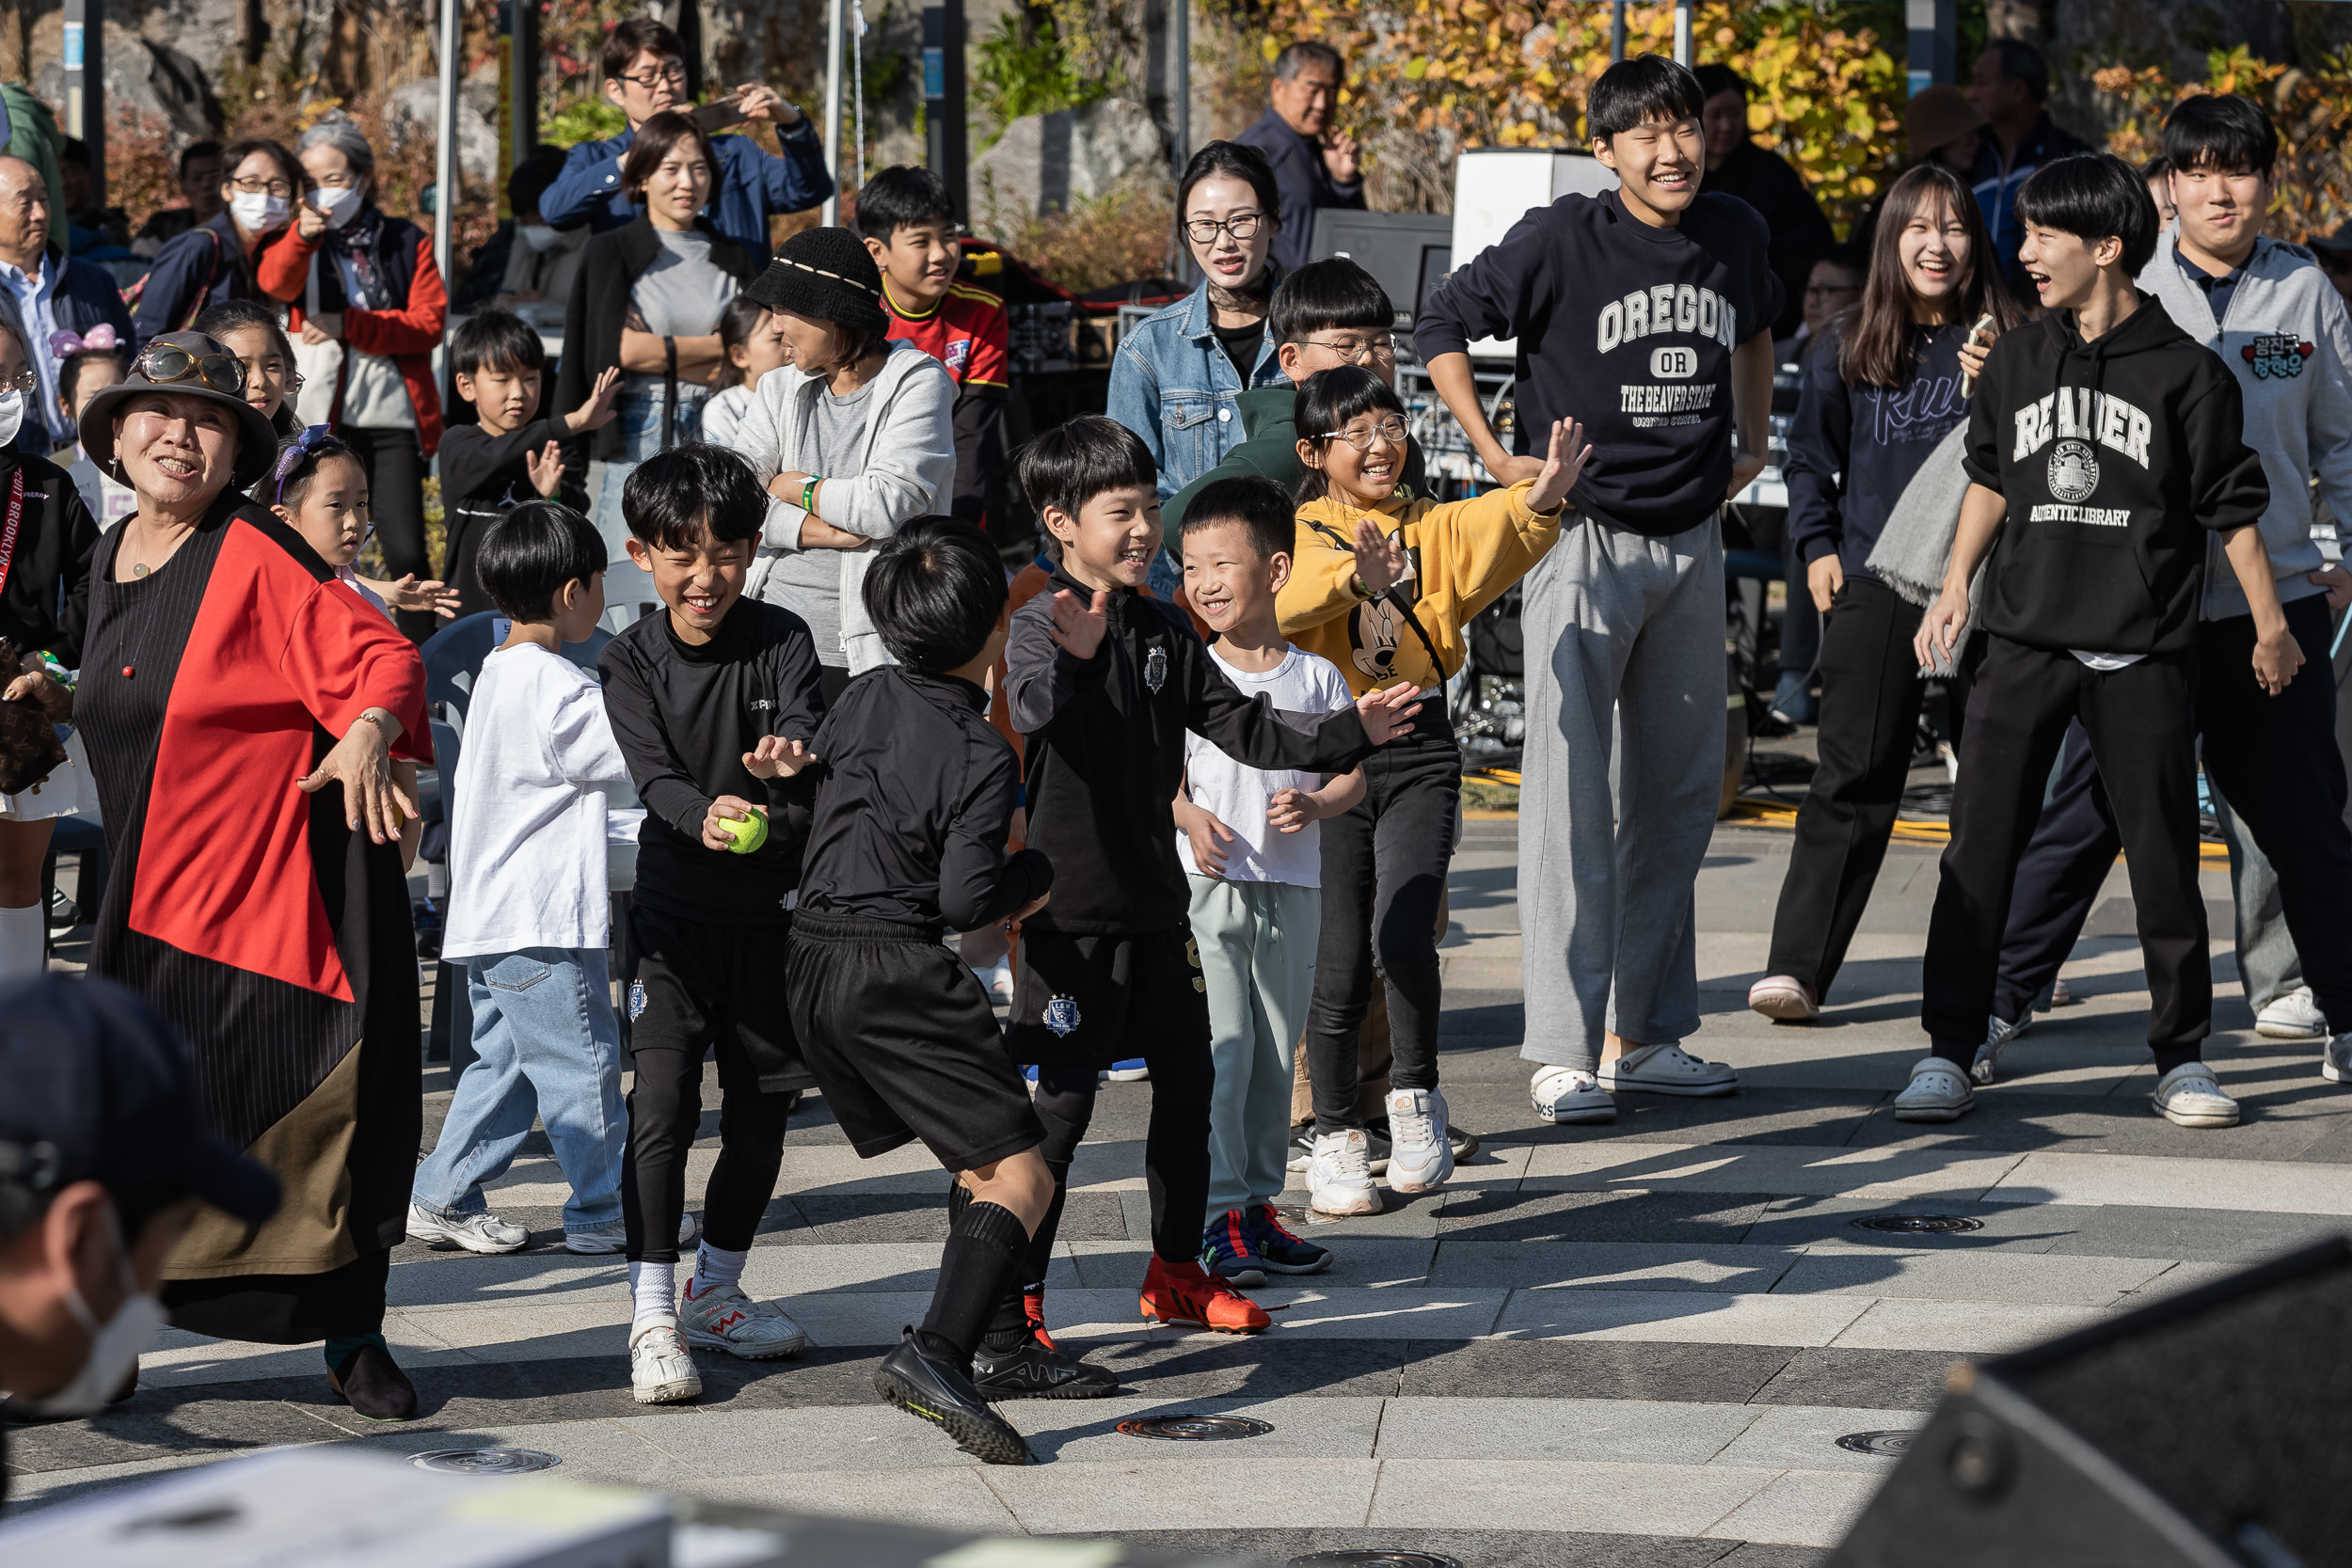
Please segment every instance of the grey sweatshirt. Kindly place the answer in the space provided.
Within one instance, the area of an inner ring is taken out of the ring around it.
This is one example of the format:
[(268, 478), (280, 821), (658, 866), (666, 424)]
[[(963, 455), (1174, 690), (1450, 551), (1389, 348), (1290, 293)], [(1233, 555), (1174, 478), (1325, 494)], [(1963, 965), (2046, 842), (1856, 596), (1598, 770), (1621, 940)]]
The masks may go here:
[[(2312, 534), (2313, 478), (2336, 517), (2352, 517), (2352, 317), (2311, 252), (2298, 245), (2261, 237), (2226, 308), (2226, 319), (2217, 324), (2204, 293), (2184, 271), (2176, 255), (2177, 226), (2161, 236), (2156, 254), (2138, 280), (2189, 337), (2215, 351), (2239, 380), (2245, 409), (2244, 441), (2261, 457), (2271, 499), (2259, 524), (2282, 602), (2323, 593), (2307, 576), (2326, 564)], [(2217, 535), (2209, 541), (2201, 619), (2215, 620), (2251, 613)]]

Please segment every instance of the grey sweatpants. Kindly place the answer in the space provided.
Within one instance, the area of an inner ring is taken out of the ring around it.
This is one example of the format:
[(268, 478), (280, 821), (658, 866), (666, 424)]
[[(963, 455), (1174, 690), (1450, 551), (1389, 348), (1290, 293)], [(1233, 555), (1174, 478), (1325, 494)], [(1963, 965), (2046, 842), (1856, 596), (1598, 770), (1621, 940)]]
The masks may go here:
[[(1726, 718), (1723, 553), (1715, 517), (1665, 538), (1639, 535), (1580, 515), (1526, 578), (1523, 613), (1527, 712), (1518, 839), (1518, 879), (1525, 1015), (1523, 1058), (1556, 1066), (1596, 1069), (1605, 1029), (1643, 1044), (1682, 1040), (1699, 1028), (1692, 895), (1716, 817), (1724, 763)], [(1619, 806), (1612, 793), (1613, 710), (1621, 747)]]
[(2285, 922), (2277, 872), (2230, 807), (2220, 789), (2207, 779), (2210, 800), (2231, 857), (2231, 877), (2235, 914), (2236, 964), (2248, 1007), (2256, 1012), (2305, 984), (2298, 954)]

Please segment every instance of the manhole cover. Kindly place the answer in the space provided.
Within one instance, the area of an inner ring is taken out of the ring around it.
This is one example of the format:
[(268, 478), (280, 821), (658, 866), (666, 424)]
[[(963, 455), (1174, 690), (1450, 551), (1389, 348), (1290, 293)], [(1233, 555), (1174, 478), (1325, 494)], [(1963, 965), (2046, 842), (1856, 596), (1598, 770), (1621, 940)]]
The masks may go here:
[(438, 1472), (482, 1476), (516, 1475), (549, 1469), (563, 1463), (558, 1456), (539, 1450), (510, 1448), (475, 1448), (429, 1451), (410, 1456), (410, 1462), (420, 1468)]
[(1951, 1233), (1974, 1231), (1982, 1228), (1981, 1220), (1962, 1216), (1909, 1214), (1874, 1214), (1856, 1218), (1850, 1222), (1854, 1227), (1880, 1232), (1907, 1233)]
[(1369, 1548), (1327, 1551), (1295, 1557), (1288, 1560), (1287, 1568), (1298, 1568), (1311, 1564), (1355, 1564), (1366, 1568), (1463, 1568), (1460, 1560), (1448, 1555), (1411, 1549)]
[(1851, 1451), (1880, 1457), (1902, 1458), (1911, 1451), (1919, 1434), (1915, 1431), (1870, 1431), (1842, 1435), (1836, 1439), (1836, 1445)]
[(1181, 1414), (1168, 1417), (1136, 1418), (1119, 1423), (1116, 1430), (1124, 1434), (1149, 1438), (1177, 1440), (1215, 1440), (1251, 1437), (1274, 1431), (1270, 1422), (1240, 1416), (1200, 1416)]

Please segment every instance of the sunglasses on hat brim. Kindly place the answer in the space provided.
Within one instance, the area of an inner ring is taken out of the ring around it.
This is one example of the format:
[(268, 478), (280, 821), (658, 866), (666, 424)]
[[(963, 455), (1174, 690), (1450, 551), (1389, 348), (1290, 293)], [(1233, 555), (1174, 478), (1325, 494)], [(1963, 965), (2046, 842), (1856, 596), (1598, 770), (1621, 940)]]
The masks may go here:
[(195, 380), (211, 388), (242, 399), (246, 389), (246, 368), (240, 360), (225, 354), (198, 354), (168, 343), (155, 343), (143, 350), (135, 365), (135, 373), (152, 385), (168, 385)]

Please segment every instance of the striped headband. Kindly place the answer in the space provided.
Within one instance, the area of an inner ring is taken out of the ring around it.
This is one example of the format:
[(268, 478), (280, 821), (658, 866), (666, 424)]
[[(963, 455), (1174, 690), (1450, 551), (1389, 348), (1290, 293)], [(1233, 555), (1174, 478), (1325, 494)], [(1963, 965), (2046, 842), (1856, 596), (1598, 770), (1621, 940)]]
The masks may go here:
[(877, 299), (882, 298), (879, 287), (870, 288), (859, 281), (851, 279), (834, 272), (815, 267), (789, 258), (780, 255), (775, 258), (777, 261), (815, 275), (839, 281), (852, 288), (868, 293)]

